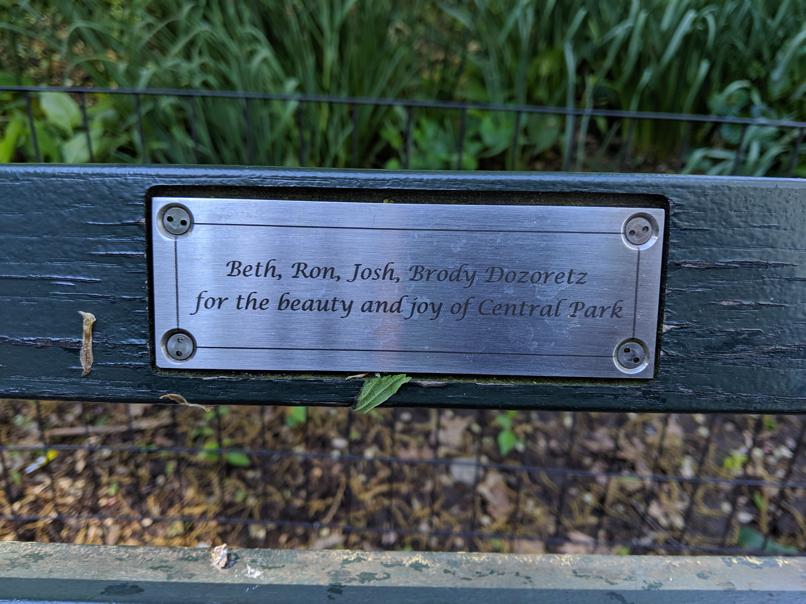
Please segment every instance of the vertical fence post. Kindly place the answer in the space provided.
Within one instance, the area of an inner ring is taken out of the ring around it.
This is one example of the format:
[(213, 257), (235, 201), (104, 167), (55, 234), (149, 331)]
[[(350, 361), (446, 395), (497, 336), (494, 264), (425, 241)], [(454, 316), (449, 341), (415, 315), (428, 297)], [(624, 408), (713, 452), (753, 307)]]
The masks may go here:
[(254, 164), (256, 160), (255, 157), (255, 144), (254, 140), (255, 134), (251, 108), (251, 98), (244, 96), (242, 98), (244, 105), (244, 122), (246, 130), (246, 140), (247, 144), (246, 155), (247, 162), (250, 164)]
[(457, 144), (457, 155), (456, 170), (461, 170), (463, 165), (464, 149), (465, 142), (467, 109), (463, 106), (460, 111), (460, 117), (459, 134)]
[[(623, 171), (631, 159), (632, 153), (632, 142), (634, 137), (635, 127), (635, 119), (630, 119), (627, 128), (627, 132), (624, 139), (619, 156), (619, 171)], [(624, 126), (626, 121), (622, 120), (622, 129)]]
[(795, 143), (790, 156), (789, 163), (786, 173), (790, 177), (794, 175), (796, 167), (797, 167), (800, 153), (800, 149), (804, 136), (805, 129), (802, 127), (797, 129), (797, 135), (795, 141)]
[(30, 135), (35, 157), (37, 162), (41, 163), (43, 160), (39, 144), (37, 132), (36, 132), (32, 101), (30, 92), (25, 91), (24, 95)]
[(517, 170), (520, 128), (521, 112), (517, 110), (514, 114), (513, 135), (510, 153), (509, 170)]
[(150, 160), (146, 142), (146, 138), (144, 128), (143, 117), (141, 103), (140, 94), (136, 93), (134, 95), (134, 100), (136, 112), (136, 117), (137, 127), (141, 149), (141, 163), (150, 163)]
[(794, 449), (793, 450), (779, 488), (775, 495), (773, 495), (768, 503), (768, 509), (775, 508), (774, 517), (772, 522), (767, 521), (767, 530), (764, 531), (764, 537), (760, 549), (761, 553), (765, 553), (774, 530), (777, 526), (781, 515), (781, 504), (786, 495), (786, 490), (792, 478), (792, 474), (803, 447), (804, 438), (806, 435), (806, 418), (802, 418), (800, 429), (796, 437)]
[(359, 134), (358, 130), (359, 126), (358, 121), (358, 106), (354, 103), (349, 104), (349, 110), (351, 125), (351, 131), (350, 135), (351, 145), (351, 167), (358, 167), (358, 156)]
[(565, 128), (565, 135), (562, 168), (563, 171), (570, 171), (574, 148), (575, 134), (576, 126), (575, 115), (572, 107), (566, 107), (565, 114), (566, 125)]
[[(719, 416), (710, 414), (707, 426), (708, 433), (705, 442), (702, 447), (694, 475), (698, 477), (701, 475), (711, 449), (711, 445), (714, 439), (715, 431), (720, 422)], [(693, 483), (692, 491), (683, 516), (683, 526), (677, 540), (682, 548), (685, 546), (686, 535), (690, 526), (690, 520), (702, 482)]]
[[(562, 530), (562, 523), (561, 519), (565, 508), (565, 502), (568, 485), (568, 475), (564, 473), (560, 479), (560, 486), (556, 509), (554, 516), (554, 530), (552, 534), (552, 540), (556, 542), (560, 537)], [(568, 467), (568, 463), (572, 460), (576, 445), (578, 424), (576, 414), (571, 414), (571, 424), (568, 430), (568, 445), (566, 449), (564, 469)]]
[(476, 439), (476, 447), (474, 462), (474, 474), (471, 495), (472, 499), (471, 516), (470, 525), (467, 538), (469, 542), (467, 544), (469, 551), (477, 551), (476, 538), (477, 540), (478, 512), (479, 505), (478, 498), (478, 492), (481, 479), (481, 462), (484, 420), (484, 411), (480, 408), (476, 413), (476, 423), (479, 428), (479, 433)]
[[(659, 464), (663, 454), (667, 430), (671, 419), (671, 414), (665, 413), (664, 418), (659, 436), (657, 445), (650, 470), (651, 475), (650, 482), (650, 487), (656, 483), (655, 478), (659, 471)], [(652, 496), (651, 488), (647, 488), (644, 498), (642, 510), (640, 517), (639, 525), (632, 539), (633, 543), (640, 538), (647, 523), (647, 518)]]
[(406, 119), (404, 135), (404, 143), (405, 149), (404, 162), (405, 160), (404, 167), (409, 170), (411, 166), (412, 144), (412, 132), (415, 108), (412, 106), (404, 106), (406, 113)]
[(79, 92), (79, 104), (82, 118), (82, 122), (85, 133), (86, 141), (90, 162), (94, 163), (95, 161), (93, 150), (92, 141), (86, 103), (86, 94), (83, 92)]
[(200, 145), (198, 133), (198, 117), (196, 109), (196, 97), (191, 96), (187, 98), (187, 105), (189, 109), (189, 129), (192, 145), (192, 153), (194, 163), (199, 163), (199, 149)]
[(305, 125), (304, 106), (301, 97), (298, 101), (298, 106), (295, 114), (299, 140), (298, 154), (298, 160), (301, 167), (306, 165), (306, 159), (307, 155), (305, 131)]
[(743, 156), (743, 148), (748, 128), (748, 124), (744, 124), (741, 128), (740, 136), (734, 155), (734, 160), (732, 165), (731, 174), (738, 174), (740, 169)]
[(19, 528), (14, 507), (16, 498), (11, 483), (10, 474), (11, 470), (5, 454), (4, 445), (0, 444), (0, 473), (2, 473), (4, 490), (8, 508), (8, 520), (14, 531), (13, 535), (15, 539), (19, 539)]

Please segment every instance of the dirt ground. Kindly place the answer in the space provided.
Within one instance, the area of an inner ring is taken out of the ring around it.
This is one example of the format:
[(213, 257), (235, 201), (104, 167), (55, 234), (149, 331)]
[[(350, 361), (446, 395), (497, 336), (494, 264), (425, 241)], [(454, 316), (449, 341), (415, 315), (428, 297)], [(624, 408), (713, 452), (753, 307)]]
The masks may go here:
[(149, 405), (99, 404), (0, 400), (0, 539), (118, 544), (207, 546), (225, 542), (233, 546), (541, 552), (673, 553), (706, 552), (803, 553), (806, 549), (806, 468), (803, 447), (805, 417), (793, 416), (582, 413), (378, 409), (366, 417), (342, 408), (298, 408), (267, 406), (188, 407), (172, 403)]

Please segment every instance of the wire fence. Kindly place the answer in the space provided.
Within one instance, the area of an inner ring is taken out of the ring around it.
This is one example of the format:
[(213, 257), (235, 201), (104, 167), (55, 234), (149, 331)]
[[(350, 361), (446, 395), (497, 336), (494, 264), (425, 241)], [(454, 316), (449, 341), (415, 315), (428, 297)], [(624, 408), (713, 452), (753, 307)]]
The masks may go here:
[[(21, 540), (188, 545), (223, 542), (244, 546), (541, 552), (798, 554), (806, 551), (806, 479), (803, 441), (806, 424), (802, 416), (643, 414), (382, 409), (365, 418), (342, 408), (298, 408), (267, 406), (212, 407), (207, 410), (172, 404), (140, 405), (3, 401), (0, 407), (0, 535)], [(512, 431), (511, 447), (503, 445), (502, 432)]]
[[(16, 110), (25, 115), (27, 132), (23, 159), (38, 161), (245, 164), (332, 167), (456, 169), (477, 168), (506, 170), (525, 169), (680, 172), (744, 175), (794, 176), (802, 165), (805, 122), (801, 120), (570, 107), (447, 101), (187, 89), (147, 89), (70, 86), (0, 85), (0, 117), (11, 123)], [(49, 116), (62, 120), (71, 110), (48, 111), (41, 100), (53, 94), (65, 94), (76, 103), (74, 128), (60, 145), (46, 126)], [(48, 139), (49, 154), (44, 151), (43, 137)]]
[[(805, 416), (586, 413), (380, 408), (365, 418), (342, 408), (225, 406), (202, 409), (174, 404), (132, 405), (0, 400), (0, 539), (134, 544), (199, 545), (222, 541), (241, 546), (551, 552), (796, 554), (806, 552), (806, 476), (804, 458)], [(20, 161), (264, 164), (300, 166), (592, 170), (794, 175), (802, 169), (804, 121), (598, 109), (225, 91), (22, 86), (0, 86), (0, 121), (18, 135), (8, 159)], [(659, 133), (666, 143), (651, 144)]]

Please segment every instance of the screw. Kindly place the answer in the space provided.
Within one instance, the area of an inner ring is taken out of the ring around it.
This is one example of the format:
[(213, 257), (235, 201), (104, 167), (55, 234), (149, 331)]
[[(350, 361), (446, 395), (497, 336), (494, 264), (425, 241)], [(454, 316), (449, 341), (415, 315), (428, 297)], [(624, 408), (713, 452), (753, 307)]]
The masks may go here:
[(168, 334), (165, 343), (165, 349), (168, 356), (172, 359), (178, 361), (185, 361), (192, 357), (195, 352), (196, 346), (193, 337), (187, 331), (173, 331)]
[(620, 343), (615, 350), (614, 359), (616, 366), (623, 371), (627, 373), (634, 373), (644, 367), (647, 357), (647, 351), (645, 346), (640, 341), (629, 339)]
[(164, 230), (173, 235), (182, 235), (186, 233), (191, 229), (192, 223), (192, 217), (189, 211), (181, 205), (171, 205), (163, 209), (162, 216), (162, 223)]
[(624, 235), (628, 242), (636, 246), (641, 246), (648, 242), (655, 231), (653, 224), (648, 217), (641, 215), (637, 215), (630, 218), (626, 223), (624, 227)]

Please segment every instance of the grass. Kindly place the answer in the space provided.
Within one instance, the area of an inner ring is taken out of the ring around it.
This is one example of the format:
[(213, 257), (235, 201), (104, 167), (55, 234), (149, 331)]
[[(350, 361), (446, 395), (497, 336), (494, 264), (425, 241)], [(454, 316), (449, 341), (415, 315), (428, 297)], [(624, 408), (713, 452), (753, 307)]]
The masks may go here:
[[(803, 119), (806, 80), (806, 2), (749, 0), (634, 0), (630, 2), (562, 1), (445, 1), (339, 0), (331, 2), (252, 2), (157, 0), (75, 2), (31, 0), (0, 8), (0, 57), (6, 82), (133, 87), (170, 87), (401, 98), (424, 98)], [(798, 131), (771, 127), (687, 126), (682, 123), (585, 117), (571, 121), (558, 116), (469, 111), (463, 127), (456, 111), (418, 110), (293, 102), (163, 98), (142, 99), (146, 149), (141, 148), (132, 98), (87, 95), (91, 113), (107, 116), (89, 124), (98, 160), (204, 163), (435, 168), (520, 168), (569, 167), (614, 170), (614, 158), (629, 147), (633, 169), (667, 170), (683, 153), (685, 172), (780, 174), (787, 172)], [(34, 155), (19, 94), (0, 97), (0, 160), (27, 161)], [(82, 161), (87, 154), (65, 145), (83, 125), (64, 133), (35, 97), (36, 126), (56, 141), (45, 155), (47, 161)], [(797, 174), (806, 174), (802, 155), (797, 160)], [(403, 132), (411, 130), (411, 149), (407, 149)], [(734, 149), (742, 151), (739, 164), (734, 167)]]

